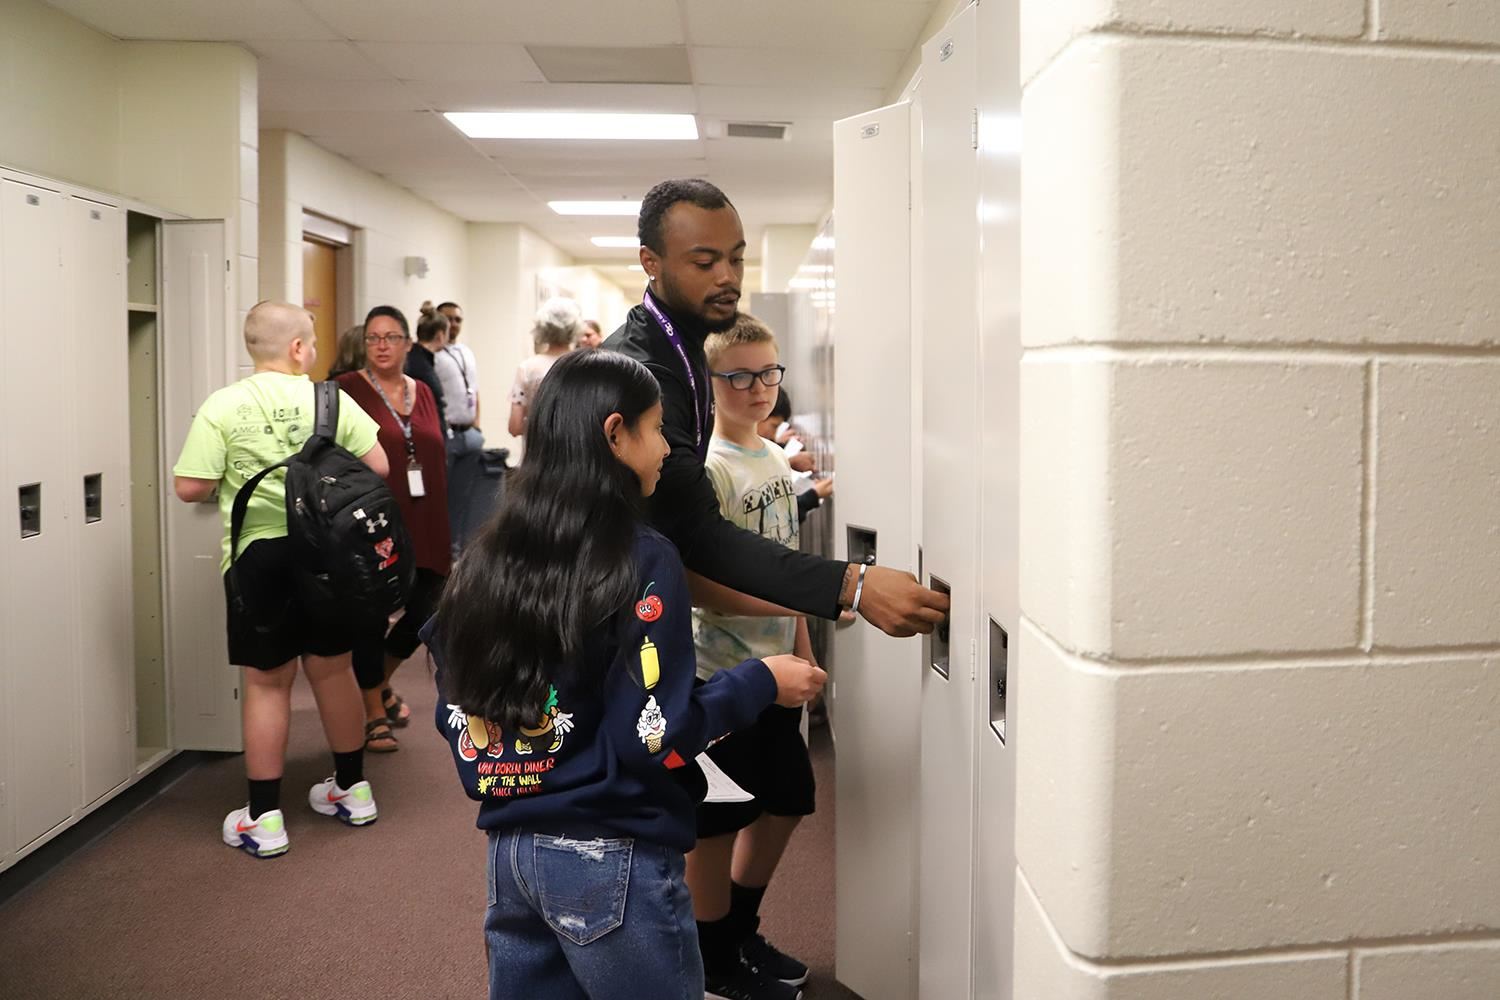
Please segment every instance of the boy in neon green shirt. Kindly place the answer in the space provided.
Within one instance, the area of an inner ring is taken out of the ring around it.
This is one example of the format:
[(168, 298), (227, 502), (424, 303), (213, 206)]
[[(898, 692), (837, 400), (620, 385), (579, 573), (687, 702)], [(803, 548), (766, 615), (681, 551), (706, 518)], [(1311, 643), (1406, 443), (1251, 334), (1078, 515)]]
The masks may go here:
[[(336, 634), (301, 612), (293, 584), (294, 555), (286, 531), (284, 473), (267, 476), (251, 499), (240, 541), (232, 589), (230, 580), (229, 521), (235, 496), (249, 478), (299, 451), (314, 429), (314, 385), (305, 373), (317, 360), (311, 314), (286, 303), (264, 302), (251, 309), (243, 333), (256, 373), (212, 394), (196, 414), (174, 471), (176, 495), (185, 502), (207, 502), (216, 492), (225, 528), (224, 556), (230, 663), (244, 668), (243, 720), (249, 804), (228, 814), (220, 830), (224, 842), (263, 859), (285, 853), (289, 845), (279, 799), (290, 714), (290, 691), (300, 660), (312, 686), (334, 758), (334, 775), (310, 789), (309, 805), (350, 825), (367, 825), (378, 816), (369, 783), (363, 779), (364, 705), (351, 668), (352, 637)], [(377, 438), (377, 424), (355, 402), (341, 394), (336, 441), (383, 477), (390, 467)]]

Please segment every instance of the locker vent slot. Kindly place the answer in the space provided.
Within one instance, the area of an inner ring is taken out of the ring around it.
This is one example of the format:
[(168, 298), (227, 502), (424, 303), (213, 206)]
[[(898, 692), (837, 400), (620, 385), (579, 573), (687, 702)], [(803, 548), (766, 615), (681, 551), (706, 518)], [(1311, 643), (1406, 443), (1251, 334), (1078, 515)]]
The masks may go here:
[(42, 530), (41, 509), (41, 483), (35, 483), (19, 487), (19, 508), (20, 534), (23, 539), (40, 535)]
[[(951, 613), (934, 630), (929, 639), (930, 647), (930, 668), (947, 680), (950, 676), (950, 659)], [(951, 586), (934, 575), (930, 581), (931, 589), (951, 598)]]
[(85, 517), (86, 524), (102, 521), (102, 474), (92, 474), (84, 477), (84, 495)]
[(989, 715), (991, 728), (1003, 746), (1007, 741), (1007, 718), (1006, 714), (1008, 677), (1008, 632), (991, 616), (989, 624)]

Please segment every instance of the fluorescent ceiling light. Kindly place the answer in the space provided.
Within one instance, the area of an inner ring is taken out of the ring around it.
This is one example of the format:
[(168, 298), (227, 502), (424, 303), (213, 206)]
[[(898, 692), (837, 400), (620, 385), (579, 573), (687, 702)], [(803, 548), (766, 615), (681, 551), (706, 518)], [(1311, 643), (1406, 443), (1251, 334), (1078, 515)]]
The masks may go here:
[(614, 201), (552, 201), (547, 204), (555, 213), (565, 216), (611, 216), (638, 217), (641, 203), (637, 201), (616, 200)]
[(834, 269), (834, 265), (803, 264), (798, 268), (798, 272), (812, 274), (825, 274), (832, 273)]
[(697, 140), (698, 132), (695, 117), (689, 114), (649, 114), (550, 112), (448, 112), (444, 116), (468, 137), (478, 139), (632, 140)]
[(831, 250), (835, 248), (835, 238), (830, 236), (819, 236), (812, 241), (811, 248), (817, 250)]
[(591, 242), (597, 247), (608, 249), (636, 249), (640, 246), (639, 241), (636, 237), (622, 236), (598, 236), (592, 238)]

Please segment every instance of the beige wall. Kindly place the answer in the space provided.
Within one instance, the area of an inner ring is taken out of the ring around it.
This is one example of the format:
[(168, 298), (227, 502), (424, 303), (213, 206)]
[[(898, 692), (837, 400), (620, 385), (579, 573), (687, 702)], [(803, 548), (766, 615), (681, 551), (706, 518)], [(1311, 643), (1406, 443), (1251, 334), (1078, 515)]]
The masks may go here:
[(760, 250), (760, 279), (757, 289), (762, 292), (779, 293), (788, 291), (788, 284), (806, 259), (820, 227), (813, 225), (771, 225), (764, 228)]
[[(278, 130), (261, 132), (260, 183), (261, 198), (260, 237), (263, 259), (260, 287), (261, 298), (302, 302), (302, 221), (304, 210), (340, 221), (355, 229), (353, 311), (358, 320), (374, 305), (395, 304), (414, 323), (423, 300), (463, 302), (468, 276), (468, 246), (465, 222), (410, 192), (327, 151), (299, 134)], [(405, 275), (405, 257), (425, 257), (430, 271), (423, 278)]]
[(1500, 22), (1488, 4), (1403, 0), (1357, 0), (1247, 4), (1202, 0), (1025, 0), (1025, 115), (1021, 676), (1019, 683), (1017, 990), (1019, 1000), (1249, 999), (1472, 1000), (1500, 995), (1500, 803), (1491, 786), (1500, 762), (1500, 619), (1494, 595), (1500, 564), (1495, 484), (1500, 481), (1500, 147)]
[[(37, 174), (82, 185), (191, 218), (226, 220), (232, 292), (243, 312), (254, 300), (258, 283), (256, 134), (257, 70), (254, 58), (240, 46), (214, 43), (118, 42), (34, 0), (0, 0), (0, 162)], [(228, 333), (237, 350), (242, 341), (237, 329)]]

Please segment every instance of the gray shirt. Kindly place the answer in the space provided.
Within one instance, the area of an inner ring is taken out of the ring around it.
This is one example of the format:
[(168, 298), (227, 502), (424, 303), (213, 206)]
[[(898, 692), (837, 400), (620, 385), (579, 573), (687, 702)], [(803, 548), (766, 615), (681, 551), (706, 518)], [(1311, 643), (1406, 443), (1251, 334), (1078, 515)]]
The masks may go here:
[(435, 355), (434, 366), (443, 388), (445, 414), (449, 425), (464, 427), (474, 424), (477, 408), (478, 382), (477, 362), (471, 349), (464, 343), (450, 345)]

